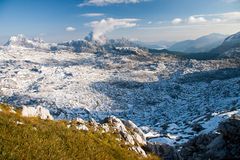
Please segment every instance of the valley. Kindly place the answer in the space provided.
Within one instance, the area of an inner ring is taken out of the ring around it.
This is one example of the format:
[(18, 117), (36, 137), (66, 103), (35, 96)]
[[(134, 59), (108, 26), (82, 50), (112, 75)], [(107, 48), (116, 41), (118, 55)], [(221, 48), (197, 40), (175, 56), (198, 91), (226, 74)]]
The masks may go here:
[[(125, 119), (131, 120), (139, 126), (145, 133), (148, 139), (153, 142), (161, 142), (166, 143), (172, 146), (177, 146), (202, 133), (208, 133), (217, 128), (218, 124), (232, 115), (237, 113), (240, 106), (240, 61), (238, 57), (219, 58), (206, 60), (199, 60), (191, 59), (159, 51), (161, 54), (151, 54), (147, 49), (134, 46), (126, 40), (122, 41), (111, 41), (99, 50), (100, 45), (95, 42), (87, 41), (71, 42), (63, 49), (61, 45), (50, 44), (40, 41), (31, 41), (22, 36), (11, 38), (7, 45), (2, 47), (0, 51), (1, 62), (0, 71), (0, 101), (11, 104), (15, 106), (42, 106), (49, 109), (55, 119), (65, 119), (69, 120), (77, 118), (82, 118), (86, 120), (94, 119), (98, 121), (112, 115)], [(82, 52), (81, 49), (92, 51), (92, 53), (86, 52)], [(88, 44), (87, 47), (81, 48), (84, 44)], [(79, 53), (74, 50), (80, 47)], [(56, 48), (54, 51), (51, 50), (52, 46)], [(200, 125), (200, 129), (195, 128)], [(73, 46), (68, 46), (72, 44), (76, 44)]]

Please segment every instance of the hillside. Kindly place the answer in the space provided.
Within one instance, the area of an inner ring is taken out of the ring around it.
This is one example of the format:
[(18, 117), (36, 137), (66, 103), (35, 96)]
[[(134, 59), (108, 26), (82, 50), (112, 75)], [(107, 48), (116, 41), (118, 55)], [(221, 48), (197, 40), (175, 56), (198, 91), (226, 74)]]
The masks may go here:
[(222, 58), (225, 57), (234, 57), (239, 58), (240, 56), (240, 32), (237, 33), (232, 35), (226, 38), (222, 44), (210, 51), (212, 52), (209, 53), (213, 54), (216, 54), (217, 56)]
[(78, 130), (73, 126), (69, 128), (66, 126), (69, 122), (61, 120), (57, 121), (46, 120), (42, 120), (39, 118), (27, 118), (21, 116), (21, 110), (13, 111), (9, 106), (1, 104), (0, 107), (0, 159), (23, 159), (27, 160), (34, 159), (79, 159), (84, 160), (97, 159), (120, 160), (138, 160), (136, 159), (142, 160), (146, 159), (153, 160), (158, 158), (151, 156), (144, 158), (138, 154), (128, 149), (128, 145), (123, 142), (116, 141), (117, 135), (108, 133), (94, 132), (93, 128), (90, 131)]
[(167, 48), (171, 51), (175, 51), (189, 53), (193, 53), (208, 52), (214, 48), (218, 47), (224, 40), (227, 36), (220, 34), (213, 33), (205, 36), (200, 37), (194, 40), (189, 40), (178, 42), (174, 44), (169, 48)]

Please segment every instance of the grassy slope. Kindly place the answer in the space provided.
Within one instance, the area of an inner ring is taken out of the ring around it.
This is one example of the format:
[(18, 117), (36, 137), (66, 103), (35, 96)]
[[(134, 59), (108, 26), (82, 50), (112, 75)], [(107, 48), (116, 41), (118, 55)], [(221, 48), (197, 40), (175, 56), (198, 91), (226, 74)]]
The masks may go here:
[[(73, 128), (66, 128), (66, 122), (62, 121), (55, 121), (41, 120), (37, 118), (27, 118), (21, 117), (19, 113), (15, 114), (9, 112), (8, 106), (4, 105), (0, 105), (1, 110), (0, 113), (0, 159), (22, 159), (27, 160), (33, 159), (37, 160), (40, 159), (67, 160), (71, 159), (88, 160), (108, 160), (117, 159), (122, 160), (143, 159), (133, 152), (129, 151), (121, 142), (116, 141), (114, 135), (89, 132), (79, 131)], [(22, 124), (17, 124), (17, 121), (24, 123)], [(150, 159), (158, 159), (152, 157)]]

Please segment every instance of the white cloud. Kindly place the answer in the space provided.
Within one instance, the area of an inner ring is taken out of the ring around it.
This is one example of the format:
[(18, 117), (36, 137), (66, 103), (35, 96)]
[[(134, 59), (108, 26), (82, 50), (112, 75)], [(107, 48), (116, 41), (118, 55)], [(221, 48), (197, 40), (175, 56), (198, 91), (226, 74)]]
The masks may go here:
[(103, 6), (111, 4), (117, 4), (126, 3), (124, 4), (131, 3), (139, 3), (145, 1), (150, 1), (148, 0), (84, 0), (86, 1), (78, 5), (80, 7), (92, 5), (101, 6)]
[[(195, 15), (195, 17), (203, 17), (207, 18), (211, 20), (219, 23), (220, 22), (219, 20), (221, 20), (222, 23), (239, 23), (240, 21), (240, 12), (236, 12), (238, 11), (234, 12), (229, 12), (214, 14), (207, 14), (199, 15)], [(215, 21), (217, 18), (218, 20), (219, 21)]]
[(187, 21), (189, 24), (200, 24), (205, 23), (208, 21), (203, 17), (190, 16)]
[(173, 19), (171, 23), (175, 25), (182, 23), (184, 21), (180, 18), (176, 18), (174, 19)]
[(229, 12), (225, 13), (222, 14), (216, 15), (217, 16), (225, 20), (225, 21), (232, 22), (240, 22), (240, 12)]
[(97, 17), (104, 16), (104, 14), (102, 13), (84, 13), (86, 14), (81, 14), (81, 16), (88, 17)]
[(105, 39), (104, 35), (107, 33), (119, 28), (128, 28), (133, 27), (137, 25), (136, 22), (139, 20), (137, 19), (122, 19), (106, 18), (108, 19), (103, 19), (99, 21), (94, 21), (90, 23), (90, 25), (93, 29), (92, 32), (91, 39), (94, 40), (104, 43)]
[[(160, 39), (165, 40), (172, 40), (177, 41), (187, 39), (194, 39), (200, 36), (205, 35), (212, 33), (221, 33), (226, 35), (236, 33), (234, 32), (239, 32), (240, 28), (239, 29), (240, 23), (240, 11), (234, 12), (228, 12), (208, 14), (190, 15), (187, 17), (180, 17), (178, 21), (177, 18), (170, 21), (163, 21), (163, 23), (155, 23), (159, 25), (150, 25), (140, 26), (128, 33), (129, 38), (131, 35), (141, 40), (151, 41), (155, 40), (155, 41)], [(178, 25), (174, 25), (173, 21), (175, 24), (179, 23)], [(162, 34), (155, 34), (160, 33)]]
[(202, 25), (215, 24), (219, 24), (219, 23), (223, 24), (236, 23), (240, 23), (240, 12), (225, 12), (227, 13), (209, 14), (193, 15), (189, 17), (184, 19), (178, 18), (173, 19), (171, 22), (174, 25), (180, 24), (185, 25)]
[(76, 31), (76, 28), (69, 26), (70, 27), (66, 27), (65, 30), (65, 31), (70, 32)]

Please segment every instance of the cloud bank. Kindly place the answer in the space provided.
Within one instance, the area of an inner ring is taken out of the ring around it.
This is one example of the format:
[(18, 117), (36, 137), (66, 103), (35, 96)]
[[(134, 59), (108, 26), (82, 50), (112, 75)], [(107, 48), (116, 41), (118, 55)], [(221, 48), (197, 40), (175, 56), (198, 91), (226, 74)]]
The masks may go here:
[(198, 24), (205, 23), (208, 21), (203, 17), (190, 16), (187, 21), (189, 24)]
[(133, 3), (138, 3), (146, 1), (150, 1), (148, 0), (84, 0), (86, 1), (78, 5), (79, 7), (88, 6), (94, 5), (97, 6), (104, 6), (112, 4), (117, 4), (126, 3), (124, 4)]
[(184, 25), (191, 24), (208, 24), (225, 23), (240, 23), (240, 12), (225, 12), (227, 13), (211, 14), (193, 15), (189, 17), (184, 19), (178, 18), (173, 19), (171, 22), (173, 25), (186, 24)]
[(94, 21), (89, 24), (92, 28), (92, 33), (88, 36), (91, 36), (87, 38), (96, 41), (98, 41), (102, 43), (104, 43), (106, 39), (105, 38), (105, 34), (119, 28), (128, 28), (136, 26), (137, 24), (138, 19), (122, 19), (106, 18), (108, 19), (103, 19), (99, 21)]

